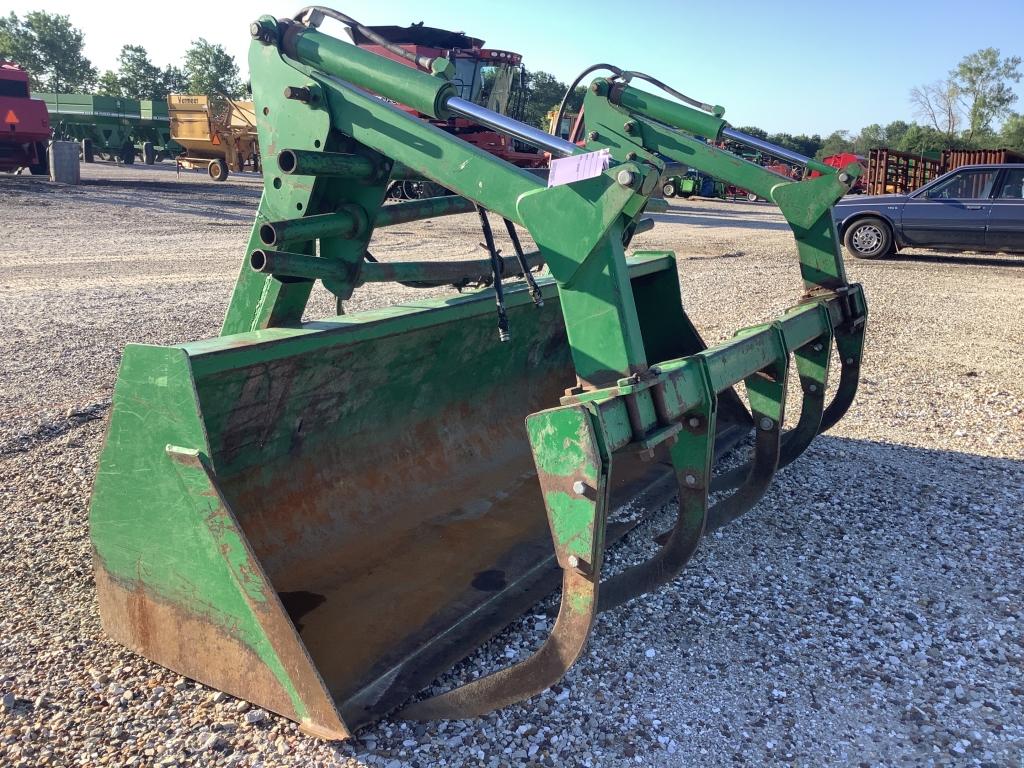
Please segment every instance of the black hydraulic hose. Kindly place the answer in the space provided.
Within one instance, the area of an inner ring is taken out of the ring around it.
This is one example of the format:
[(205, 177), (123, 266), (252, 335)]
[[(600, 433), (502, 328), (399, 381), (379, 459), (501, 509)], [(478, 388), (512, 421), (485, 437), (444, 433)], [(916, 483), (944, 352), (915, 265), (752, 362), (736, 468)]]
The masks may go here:
[(536, 282), (530, 269), (524, 252), (521, 245), (514, 223), (508, 219), (503, 219), (510, 239), (512, 243), (516, 258), (527, 284), (535, 305), (539, 308), (544, 306), (543, 296)]
[[(480, 219), (485, 241), (482, 245), (489, 253), (492, 266), (493, 281), (498, 319), (499, 340), (507, 343), (511, 338), (505, 305), (502, 282), (503, 262), (495, 245), (493, 234), (488, 218), (486, 209), (477, 204), (476, 209)], [(530, 273), (527, 268), (526, 273)]]
[[(613, 65), (600, 63), (592, 65), (579, 74), (569, 86), (559, 106), (557, 114), (550, 129), (551, 135), (559, 135), (560, 128), (562, 119), (568, 102), (575, 90), (583, 79), (592, 72), (604, 69), (613, 72), (617, 77), (623, 71)], [(571, 142), (573, 138), (571, 135), (568, 138)]]
[(356, 29), (364, 36), (393, 53), (412, 62), (426, 71), (430, 71), (430, 60), (425, 57), (418, 57), (413, 53), (391, 42), (346, 14), (324, 6), (306, 6), (293, 18), (297, 21), (301, 21), (311, 12), (317, 12)]
[[(589, 67), (579, 74), (569, 86), (559, 106), (558, 112), (550, 130), (553, 135), (558, 135), (566, 106), (576, 88), (587, 75), (595, 71), (607, 70), (613, 73), (615, 78), (624, 80), (626, 82), (634, 78), (648, 82), (686, 104), (693, 107), (709, 113), (716, 114), (715, 106), (692, 98), (680, 92), (658, 79), (644, 73), (636, 71), (622, 70), (616, 66), (605, 63), (599, 63)], [(574, 136), (569, 136), (569, 141), (573, 140)]]

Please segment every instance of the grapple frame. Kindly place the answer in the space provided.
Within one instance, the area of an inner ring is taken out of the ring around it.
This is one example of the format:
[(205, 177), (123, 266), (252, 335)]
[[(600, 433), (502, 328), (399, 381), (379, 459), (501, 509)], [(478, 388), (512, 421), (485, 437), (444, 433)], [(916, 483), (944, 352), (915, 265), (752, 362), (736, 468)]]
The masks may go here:
[[(265, 190), (221, 337), (170, 348), (131, 345), (124, 354), (90, 513), (103, 627), (116, 639), (165, 666), (291, 718), (318, 736), (345, 739), (354, 728), (388, 713), (553, 588), (551, 575), (561, 573), (561, 606), (548, 640), (530, 659), (399, 711), (409, 718), (466, 718), (530, 697), (558, 680), (581, 653), (596, 614), (670, 580), (689, 559), (705, 531), (733, 519), (758, 501), (774, 473), (844, 414), (856, 390), (867, 313), (862, 291), (846, 280), (829, 210), (858, 174), (812, 163), (824, 176), (794, 183), (693, 138), (718, 136), (727, 126), (720, 117), (653, 96), (612, 78), (594, 80), (585, 102), (589, 149), (609, 148), (614, 166), (598, 177), (556, 188), (388, 104), (388, 98), (444, 120), (455, 101), (449, 83), (337, 41), (307, 24), (265, 17), (254, 23), (250, 65), (265, 165)], [(729, 342), (707, 349), (682, 309), (674, 257), (661, 251), (624, 256), (664, 166), (663, 157), (686, 163), (776, 201), (794, 230), (805, 291), (799, 303), (773, 322), (742, 330)], [(525, 261), (551, 270), (532, 299), (527, 285), (507, 288), (503, 299), (513, 340), (495, 343), (492, 294), (485, 290), (311, 322), (302, 319), (315, 279), (344, 301), (364, 282), (391, 280), (430, 285), (465, 282), (487, 267), (475, 262), (370, 263), (364, 257), (374, 228), (480, 207), (528, 229), (539, 250)], [(631, 525), (608, 521), (618, 502), (664, 494), (667, 478), (679, 494), (678, 520), (650, 560), (602, 581), (603, 551)], [(713, 479), (712, 466), (723, 422), (756, 432), (753, 457), (746, 466)], [(382, 206), (388, 179), (406, 172), (429, 178), (462, 197)], [(783, 433), (789, 361), (795, 362), (803, 393), (799, 422)], [(833, 345), (843, 363), (837, 390), (827, 406), (825, 394)], [(732, 386), (744, 382), (751, 413), (742, 412)], [(709, 506), (709, 489), (736, 488), (727, 499)]]

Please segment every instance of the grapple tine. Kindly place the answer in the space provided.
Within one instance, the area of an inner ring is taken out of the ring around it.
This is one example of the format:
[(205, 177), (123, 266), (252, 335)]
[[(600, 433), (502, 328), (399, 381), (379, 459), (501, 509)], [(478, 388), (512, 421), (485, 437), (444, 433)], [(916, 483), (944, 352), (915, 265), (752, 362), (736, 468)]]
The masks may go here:
[(779, 356), (773, 364), (745, 380), (756, 432), (753, 458), (745, 481), (733, 494), (713, 505), (709, 511), (707, 529), (712, 531), (731, 522), (753, 507), (765, 493), (777, 469), (781, 452), (781, 437), (784, 418), (789, 357), (784, 334), (778, 324), (774, 324)]
[(583, 651), (594, 619), (598, 587), (595, 577), (588, 576), (575, 569), (570, 568), (563, 571), (562, 594), (559, 612), (550, 634), (540, 649), (526, 660), (439, 695), (412, 704), (397, 712), (397, 718), (413, 720), (447, 720), (472, 718), (526, 699), (540, 693), (562, 678)]
[(835, 340), (837, 350), (841, 361), (840, 378), (835, 394), (823, 413), (819, 433), (825, 432), (832, 428), (846, 413), (853, 401), (858, 388), (860, 368), (863, 352), (866, 325), (862, 322), (845, 332), (837, 332)]
[(598, 605), (598, 612), (610, 610), (654, 589), (675, 577), (692, 557), (705, 531), (708, 512), (708, 488), (714, 454), (714, 437), (716, 430), (717, 397), (711, 384), (705, 361), (698, 357), (695, 362), (703, 382), (704, 396), (700, 405), (681, 419), (680, 438), (670, 449), (678, 485), (678, 513), (675, 525), (666, 534), (662, 547), (655, 556), (607, 579), (601, 586)]
[[(795, 350), (793, 354), (799, 372), (802, 391), (802, 402), (799, 420), (794, 428), (783, 433), (781, 437), (781, 446), (777, 469), (785, 467), (801, 455), (821, 429), (831, 350), (832, 336), (827, 310), (822, 306), (821, 311), (828, 330), (815, 340)], [(711, 492), (719, 492), (738, 487), (751, 473), (751, 463), (747, 462), (715, 477), (711, 484)]]
[(398, 716), (405, 719), (465, 719), (532, 697), (561, 679), (583, 651), (595, 616), (603, 555), (609, 486), (610, 458), (605, 452), (600, 416), (585, 406), (573, 405), (534, 414), (528, 418), (527, 425), (549, 521), (556, 557), (563, 572), (560, 608), (551, 632), (541, 648), (526, 660), (442, 694), (412, 704), (400, 711)]

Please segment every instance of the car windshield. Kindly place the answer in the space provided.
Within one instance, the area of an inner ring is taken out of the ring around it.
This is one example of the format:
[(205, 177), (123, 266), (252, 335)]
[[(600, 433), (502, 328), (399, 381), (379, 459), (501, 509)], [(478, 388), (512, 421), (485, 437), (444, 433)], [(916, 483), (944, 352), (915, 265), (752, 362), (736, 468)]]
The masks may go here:
[(982, 169), (957, 172), (927, 190), (926, 195), (927, 199), (974, 199), (990, 197), (998, 169), (984, 170)]

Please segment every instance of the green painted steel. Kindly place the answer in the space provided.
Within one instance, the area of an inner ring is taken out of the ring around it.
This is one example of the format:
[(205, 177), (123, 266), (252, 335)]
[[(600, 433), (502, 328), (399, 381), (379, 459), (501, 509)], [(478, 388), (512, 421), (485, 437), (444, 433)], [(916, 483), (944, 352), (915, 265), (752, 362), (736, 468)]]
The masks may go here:
[(381, 208), (377, 213), (374, 220), (374, 227), (383, 227), (431, 218), (461, 213), (472, 213), (475, 209), (475, 204), (470, 200), (456, 196), (443, 196), (389, 204)]
[[(196, 679), (293, 718), (316, 735), (345, 739), (354, 727), (386, 715), (547, 591), (549, 568), (562, 569), (561, 607), (550, 637), (538, 652), (519, 664), (403, 710), (405, 717), (468, 717), (541, 693), (581, 654), (598, 613), (670, 580), (692, 555), (706, 529), (726, 523), (759, 501), (776, 468), (792, 461), (849, 407), (857, 387), (867, 310), (860, 286), (848, 284), (829, 211), (853, 181), (834, 173), (794, 183), (698, 140), (722, 131), (721, 109), (707, 114), (610, 80), (595, 80), (585, 99), (589, 150), (610, 149), (612, 167), (592, 178), (555, 188), (389, 103), (390, 98), (437, 117), (454, 91), (443, 75), (417, 72), (295, 23), (264, 17), (254, 24), (249, 60), (261, 147), (267, 155), (263, 194), (220, 337), (169, 348), (131, 346), (125, 351), (92, 502), (91, 523), (100, 607), (106, 630), (133, 649)], [(789, 311), (708, 349), (684, 310), (675, 258), (669, 251), (626, 255), (624, 243), (647, 223), (666, 158), (749, 189), (779, 205), (793, 231), (806, 292)], [(531, 287), (510, 250), (472, 261), (378, 261), (366, 251), (376, 228), (475, 211), (478, 206), (528, 231), (538, 250), (521, 258), (549, 271)], [(623, 532), (608, 522), (614, 495), (659, 485), (668, 468), (678, 487), (679, 512), (666, 543), (651, 559), (608, 580), (601, 574), (605, 546)], [(343, 313), (356, 290), (385, 279), (416, 286), (481, 284), (476, 290), (369, 311)], [(719, 479), (735, 493), (709, 506), (716, 445), (726, 427), (741, 432), (756, 429), (752, 461)], [(388, 178), (411, 172), (457, 193), (449, 198), (383, 205)], [(317, 279), (337, 299), (339, 315), (310, 321), (307, 305)], [(801, 376), (801, 418), (784, 433), (790, 360)], [(502, 301), (512, 338), (498, 343), (494, 269), (507, 280)], [(825, 406), (829, 356), (834, 343), (843, 362), (837, 393)], [(750, 414), (733, 388), (744, 383)]]
[[(659, 155), (733, 184), (778, 204), (793, 231), (799, 252), (801, 273), (808, 290), (842, 288), (847, 280), (830, 211), (833, 204), (847, 192), (861, 172), (856, 163), (842, 170), (847, 180), (841, 180), (838, 170), (823, 165), (823, 176), (798, 182), (786, 179), (756, 164), (706, 143), (697, 136), (717, 137), (725, 123), (719, 118), (630, 87), (615, 87), (605, 79), (597, 79), (588, 92), (584, 105), (588, 130), (597, 137), (587, 142), (588, 149), (608, 148), (617, 160), (625, 161), (628, 156), (642, 153), (649, 162), (661, 169), (665, 167)], [(613, 104), (603, 93), (619, 94), (620, 105)], [(643, 112), (645, 105), (656, 107), (654, 114)], [(703, 122), (693, 115), (704, 115)]]
[(170, 138), (170, 126), (166, 102), (87, 94), (71, 94), (46, 92), (33, 95), (46, 101), (49, 115), (57, 138), (80, 141), (86, 139), (90, 140), (95, 151), (116, 154), (123, 153), (127, 146), (137, 150), (146, 142), (151, 142), (156, 150), (169, 155), (180, 149)]
[(307, 242), (326, 238), (348, 239), (359, 236), (362, 231), (366, 229), (366, 212), (354, 204), (341, 205), (336, 212), (316, 214), (282, 221), (267, 222), (261, 225), (259, 231), (260, 238), (265, 245), (272, 246), (288, 242)]
[(358, 181), (369, 181), (377, 179), (381, 174), (381, 168), (377, 166), (368, 158), (359, 155), (303, 150), (283, 150), (278, 155), (278, 165), (281, 173), (312, 176), (336, 176)]
[(457, 90), (454, 84), (444, 78), (436, 77), (338, 40), (314, 29), (306, 29), (293, 24), (284, 32), (281, 42), (282, 51), (291, 57), (323, 72), (372, 91), (431, 117), (444, 119), (450, 116), (445, 106), (447, 99), (457, 95)]

